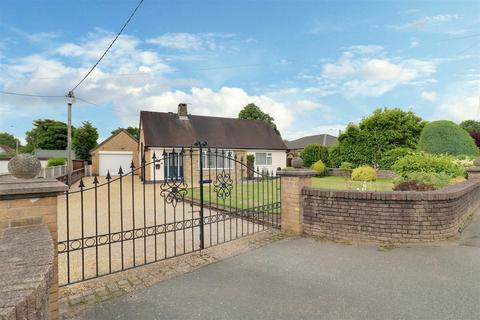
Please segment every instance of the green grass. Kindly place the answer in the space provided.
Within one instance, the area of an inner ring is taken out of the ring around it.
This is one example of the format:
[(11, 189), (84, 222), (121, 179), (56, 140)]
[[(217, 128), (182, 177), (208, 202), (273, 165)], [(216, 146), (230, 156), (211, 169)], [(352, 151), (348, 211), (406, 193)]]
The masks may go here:
[[(212, 184), (204, 187), (204, 203), (210, 203), (220, 208), (227, 207), (243, 209), (258, 207), (269, 204), (275, 203), (280, 201), (280, 179), (270, 180), (256, 181), (243, 181), (243, 188), (241, 183), (232, 185), (232, 189), (229, 195), (224, 198), (217, 196), (217, 192), (215, 192), (215, 186)], [(196, 201), (200, 199), (200, 187), (196, 188), (193, 188), (193, 197)], [(192, 197), (192, 190), (188, 190), (188, 195), (184, 196), (188, 199)]]
[[(326, 177), (314, 177), (312, 180), (312, 187), (319, 188), (329, 189), (348, 190), (362, 190), (364, 182), (358, 181), (353, 181), (349, 178), (332, 176), (328, 176)], [(378, 179), (377, 181), (371, 182), (366, 183), (367, 190), (374, 191), (393, 191), (393, 179)]]

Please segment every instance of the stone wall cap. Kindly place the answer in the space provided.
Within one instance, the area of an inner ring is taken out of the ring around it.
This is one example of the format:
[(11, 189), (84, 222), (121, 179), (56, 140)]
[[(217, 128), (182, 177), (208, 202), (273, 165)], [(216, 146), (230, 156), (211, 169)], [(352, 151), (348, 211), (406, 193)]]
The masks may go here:
[(21, 195), (30, 196), (38, 196), (42, 194), (59, 194), (64, 192), (68, 190), (68, 186), (61, 182), (55, 179), (45, 179), (41, 178), (35, 179), (19, 179), (11, 178), (13, 179), (4, 180), (0, 182), (0, 198), (8, 196), (23, 196)]
[(476, 167), (471, 167), (467, 169), (467, 172), (480, 172), (480, 167), (474, 166)]
[(281, 176), (300, 176), (298, 177), (307, 176), (313, 176), (317, 175), (317, 172), (314, 170), (308, 169), (306, 168), (302, 169), (290, 168), (287, 168), (277, 171), (277, 174)]

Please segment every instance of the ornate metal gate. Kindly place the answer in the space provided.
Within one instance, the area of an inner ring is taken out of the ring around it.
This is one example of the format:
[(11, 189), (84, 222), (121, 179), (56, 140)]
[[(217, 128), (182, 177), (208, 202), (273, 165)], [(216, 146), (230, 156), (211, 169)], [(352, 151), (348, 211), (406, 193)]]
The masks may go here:
[(83, 178), (77, 186), (73, 186), (59, 201), (58, 233), (59, 273), (60, 285), (66, 285), (125, 270), (204, 249), (270, 228), (278, 228), (280, 224), (280, 177), (271, 169), (255, 167), (248, 161), (245, 152), (208, 148), (205, 142), (199, 142), (190, 148), (160, 150), (143, 156), (137, 169), (132, 161), (129, 172), (120, 167), (115, 177), (111, 171), (104, 177)]

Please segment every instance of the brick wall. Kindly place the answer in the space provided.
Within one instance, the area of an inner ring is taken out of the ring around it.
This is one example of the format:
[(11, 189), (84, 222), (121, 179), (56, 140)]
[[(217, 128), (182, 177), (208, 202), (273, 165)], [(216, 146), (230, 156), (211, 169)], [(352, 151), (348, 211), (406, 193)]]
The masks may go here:
[(476, 180), (469, 181), (441, 190), (429, 192), (379, 192), (341, 191), (307, 188), (303, 188), (304, 233), (312, 235), (316, 235), (338, 240), (384, 241), (413, 242), (443, 240), (455, 235), (463, 224), (468, 215), (480, 206), (480, 181)]
[(45, 225), (35, 225), (31, 226), (17, 227), (5, 230), (0, 242), (0, 319), (14, 320), (19, 319), (29, 319), (33, 320), (50, 319), (49, 310), (49, 290), (54, 277), (54, 260), (55, 254), (53, 242), (48, 229)]

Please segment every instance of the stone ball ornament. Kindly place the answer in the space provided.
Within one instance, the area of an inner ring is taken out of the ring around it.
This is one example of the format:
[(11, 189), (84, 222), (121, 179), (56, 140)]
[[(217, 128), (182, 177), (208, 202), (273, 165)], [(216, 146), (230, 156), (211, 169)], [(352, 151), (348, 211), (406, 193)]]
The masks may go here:
[(24, 179), (32, 179), (36, 177), (40, 173), (41, 167), (41, 163), (37, 158), (30, 154), (18, 154), (8, 162), (8, 170), (10, 174), (12, 174), (15, 178)]
[(479, 167), (480, 167), (480, 158), (479, 158), (475, 160), (474, 161), (474, 166)]
[(293, 158), (291, 162), (292, 167), (298, 169), (303, 168), (304, 163), (302, 158), (301, 158), (297, 156)]

